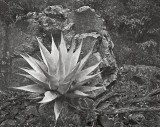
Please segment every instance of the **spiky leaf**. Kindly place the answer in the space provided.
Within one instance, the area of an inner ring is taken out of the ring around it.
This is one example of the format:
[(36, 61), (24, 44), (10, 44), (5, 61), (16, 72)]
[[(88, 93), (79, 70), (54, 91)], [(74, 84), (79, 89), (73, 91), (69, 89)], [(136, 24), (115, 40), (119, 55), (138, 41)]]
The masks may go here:
[(103, 87), (95, 87), (85, 86), (81, 86), (77, 89), (84, 92), (88, 92), (93, 91), (99, 89), (103, 89)]
[(46, 93), (45, 91), (45, 96), (42, 101), (38, 102), (41, 103), (45, 103), (55, 100), (58, 96), (59, 98), (59, 94), (57, 94), (51, 91), (47, 91)]
[(54, 109), (56, 122), (62, 110), (63, 106), (63, 101), (62, 103), (61, 99), (57, 100), (59, 99), (55, 100)]
[(40, 94), (45, 92), (46, 90), (43, 86), (36, 84), (32, 84), (34, 85), (30, 85), (19, 87), (13, 87), (11, 88), (22, 90), (31, 92), (40, 93)]
[(46, 84), (47, 82), (46, 83), (47, 79), (43, 74), (30, 69), (28, 69), (20, 68), (32, 76), (36, 79)]
[(75, 76), (78, 82), (80, 82), (86, 79), (86, 76), (96, 69), (99, 65), (101, 62), (100, 62), (96, 64), (84, 70), (83, 70), (80, 72)]

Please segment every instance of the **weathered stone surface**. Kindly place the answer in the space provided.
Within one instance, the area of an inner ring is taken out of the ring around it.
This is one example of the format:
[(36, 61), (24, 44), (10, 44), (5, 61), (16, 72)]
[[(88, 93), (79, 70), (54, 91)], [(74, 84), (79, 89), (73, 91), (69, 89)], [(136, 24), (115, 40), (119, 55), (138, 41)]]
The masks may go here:
[(27, 106), (26, 111), (27, 116), (28, 115), (32, 115), (37, 116), (39, 115), (37, 110), (36, 106)]
[(45, 14), (33, 12), (29, 12), (26, 16), (18, 17), (16, 22), (15, 23), (16, 27), (20, 29), (22, 31), (29, 34), (34, 35), (38, 34), (40, 30), (39, 28), (39, 24), (35, 19), (39, 17), (39, 16), (43, 16)]
[(18, 115), (20, 116), (16, 116), (15, 118), (19, 124), (19, 125), (25, 123), (26, 120), (24, 116), (22, 115)]
[(9, 119), (5, 121), (0, 124), (1, 127), (14, 127), (16, 124), (15, 120), (11, 120)]
[[(100, 34), (99, 34), (95, 32), (90, 32), (92, 33), (87, 33), (79, 34), (75, 35), (75, 37), (78, 41), (79, 39), (79, 44), (80, 42), (83, 38), (83, 42), (81, 55), (84, 56), (95, 46), (93, 45), (96, 45), (97, 40), (98, 42), (98, 37), (100, 37)], [(91, 65), (93, 65), (92, 63)]]
[(21, 58), (16, 58), (18, 59), (14, 59), (12, 62), (12, 72), (11, 79), (8, 80), (10, 80), (10, 84), (9, 85), (14, 87), (15, 86), (21, 86), (24, 82), (25, 84), (25, 78), (22, 76), (18, 75), (18, 73), (25, 73), (18, 67), (27, 67), (28, 66), (26, 62), (26, 61)]
[(10, 45), (10, 52), (12, 57), (21, 55), (19, 54), (23, 54), (25, 53), (29, 54), (35, 51), (36, 49), (37, 51), (38, 46), (37, 42), (36, 37), (27, 33), (25, 33), (21, 31), (16, 28), (12, 28), (10, 31), (9, 39)]
[(80, 8), (71, 12), (70, 14), (69, 12), (68, 18), (65, 23), (65, 26), (70, 25), (70, 23), (74, 23), (74, 28), (72, 29), (74, 29), (76, 34), (88, 33), (93, 32), (99, 32), (103, 29), (104, 25), (103, 23), (103, 19), (99, 18), (100, 17), (96, 14), (94, 9), (92, 9), (88, 6), (84, 6)]
[(44, 8), (44, 13), (47, 14), (48, 17), (53, 18), (57, 18), (61, 20), (65, 20), (66, 17), (67, 19), (68, 14), (70, 11), (71, 10), (66, 8), (65, 10), (62, 6), (63, 5), (56, 5), (54, 6), (48, 6), (45, 10)]
[(102, 78), (104, 82), (103, 82), (106, 87), (110, 85), (111, 83), (117, 79), (118, 68), (117, 65), (115, 57), (113, 51), (114, 45), (107, 31), (106, 30), (102, 30), (101, 32), (102, 36), (102, 42), (101, 42), (99, 47), (99, 51), (103, 60), (103, 63), (101, 65), (101, 67), (100, 67), (103, 72), (102, 73)]
[(48, 34), (50, 35), (52, 32), (53, 34), (57, 32), (57, 30), (61, 29), (62, 25), (62, 24), (65, 20), (70, 10), (68, 9), (63, 8), (61, 5), (57, 5), (53, 6), (49, 6), (41, 13), (31, 12), (26, 15), (27, 16), (19, 17), (16, 22), (16, 26), (20, 28), (20, 29), (26, 33), (30, 33), (31, 35)]

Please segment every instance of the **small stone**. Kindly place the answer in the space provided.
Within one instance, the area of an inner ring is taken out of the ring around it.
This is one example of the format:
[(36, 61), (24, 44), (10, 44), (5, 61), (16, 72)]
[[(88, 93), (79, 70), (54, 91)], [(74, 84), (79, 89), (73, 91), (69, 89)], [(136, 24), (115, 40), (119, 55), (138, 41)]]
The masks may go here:
[(24, 116), (23, 115), (19, 115), (15, 117), (18, 121), (18, 123), (24, 123), (26, 120)]
[(0, 111), (0, 115), (1, 113), (0, 118), (1, 118), (5, 117), (8, 113), (5, 111)]
[(29, 105), (29, 102), (28, 101), (24, 101), (23, 103), (23, 107), (24, 105), (25, 107)]
[(15, 120), (12, 120), (11, 119), (3, 121), (0, 125), (0, 127), (15, 127), (16, 124)]
[(17, 114), (18, 114), (19, 111), (17, 107), (13, 107), (11, 111), (10, 110), (10, 115), (14, 115), (13, 116)]
[(25, 111), (27, 115), (33, 115), (38, 116), (38, 114), (36, 106), (29, 106), (25, 109), (27, 110)]

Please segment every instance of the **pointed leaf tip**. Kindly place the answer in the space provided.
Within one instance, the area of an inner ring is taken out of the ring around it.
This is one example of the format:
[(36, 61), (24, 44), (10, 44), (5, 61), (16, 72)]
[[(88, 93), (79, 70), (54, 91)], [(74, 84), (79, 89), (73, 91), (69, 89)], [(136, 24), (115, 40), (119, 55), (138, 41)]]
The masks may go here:
[(61, 40), (59, 48), (64, 60), (65, 60), (65, 59), (67, 55), (67, 51), (66, 42), (65, 42), (63, 34), (61, 32)]
[(82, 40), (81, 42), (77, 49), (73, 54), (71, 60), (71, 65), (70, 70), (72, 70), (77, 64), (80, 56), (82, 45)]
[(30, 85), (19, 87), (12, 87), (12, 88), (26, 91), (30, 92), (39, 93), (40, 93), (40, 94), (45, 92), (46, 91), (44, 87), (40, 85), (36, 84), (32, 84), (34, 85)]
[[(81, 71), (78, 73), (77, 74), (76, 76), (75, 76), (78, 82), (79, 82), (83, 81), (86, 77), (87, 76), (97, 68), (101, 62), (98, 62), (98, 63)], [(91, 76), (92, 76), (92, 75), (91, 74)]]
[(85, 96), (85, 97), (90, 95), (84, 93), (84, 92), (77, 90), (76, 91), (75, 89), (74, 94), (81, 96)]
[(46, 77), (46, 76), (41, 73), (34, 71), (35, 70), (20, 68), (32, 76), (39, 81), (44, 82), (42, 83), (46, 83), (47, 78)]
[(78, 71), (81, 71), (82, 69), (85, 65), (85, 64), (92, 53), (92, 51), (91, 49), (85, 57), (82, 58), (84, 59), (81, 59), (80, 64)]
[(55, 102), (54, 107), (55, 118), (56, 120), (57, 121), (60, 114), (63, 108), (63, 103), (61, 99), (57, 99)]
[(59, 50), (58, 50), (53, 37), (51, 34), (52, 40), (51, 53), (51, 57), (54, 59), (55, 63), (56, 65), (59, 59)]

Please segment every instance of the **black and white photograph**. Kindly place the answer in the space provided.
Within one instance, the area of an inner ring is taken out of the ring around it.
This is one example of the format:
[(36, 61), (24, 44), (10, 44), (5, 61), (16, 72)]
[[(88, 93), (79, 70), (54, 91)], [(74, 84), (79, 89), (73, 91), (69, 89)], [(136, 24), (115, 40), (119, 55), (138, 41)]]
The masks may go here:
[(0, 0), (0, 127), (160, 127), (160, 0)]

